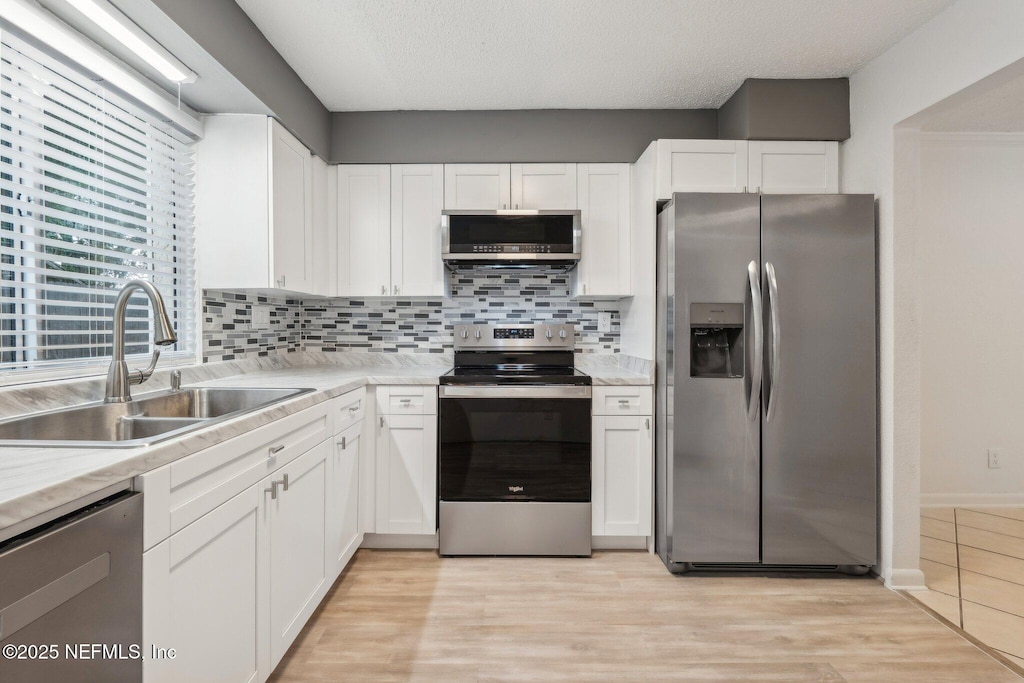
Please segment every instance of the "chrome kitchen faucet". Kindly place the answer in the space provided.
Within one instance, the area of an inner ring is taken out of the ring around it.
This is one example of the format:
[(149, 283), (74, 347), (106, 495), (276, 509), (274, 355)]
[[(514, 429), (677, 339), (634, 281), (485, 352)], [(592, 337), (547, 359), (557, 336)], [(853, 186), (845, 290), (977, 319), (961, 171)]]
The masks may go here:
[(157, 347), (175, 344), (177, 340), (162, 297), (154, 285), (147, 280), (130, 280), (122, 289), (115, 303), (113, 329), (113, 355), (108, 371), (104, 402), (109, 403), (122, 403), (131, 401), (130, 385), (143, 383), (152, 375), (160, 355), (160, 349), (155, 347), (149, 366), (141, 370), (129, 370), (125, 358), (125, 322), (127, 305), (133, 291), (141, 288), (148, 296), (154, 311), (155, 330), (154, 342)]

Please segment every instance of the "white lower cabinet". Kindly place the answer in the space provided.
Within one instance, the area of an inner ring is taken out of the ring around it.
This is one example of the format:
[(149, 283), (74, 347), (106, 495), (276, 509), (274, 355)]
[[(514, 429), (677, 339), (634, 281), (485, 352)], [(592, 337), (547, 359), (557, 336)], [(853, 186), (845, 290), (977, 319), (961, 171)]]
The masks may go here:
[[(617, 547), (615, 539), (632, 538), (638, 540), (653, 535), (653, 442), (652, 389), (648, 386), (598, 386), (593, 389), (592, 453), (592, 536), (613, 539), (603, 547)], [(621, 547), (634, 547), (628, 543)]]
[(651, 535), (652, 432), (651, 417), (627, 416), (593, 416), (593, 536), (647, 536)]
[(260, 502), (258, 556), (259, 633), (261, 669), (269, 674), (281, 659), (331, 585), (326, 573), (326, 536), (325, 532), (328, 460), (332, 457), (331, 441), (325, 441), (259, 483)]
[(333, 450), (328, 469), (327, 530), (327, 548), (328, 576), (333, 580), (341, 573), (357, 549), (362, 539), (359, 524), (359, 492), (360, 478), (359, 469), (363, 424), (361, 420), (335, 435)]
[[(143, 602), (145, 658), (143, 671), (145, 683), (179, 683), (184, 680), (199, 683), (249, 683), (260, 680), (257, 653), (257, 542), (259, 520), (259, 495), (256, 487), (251, 487), (143, 554), (144, 585)], [(175, 649), (174, 658), (149, 658), (149, 646)]]
[(434, 534), (436, 529), (436, 463), (437, 419), (435, 414), (425, 415), (383, 415), (379, 417), (376, 445), (377, 476), (376, 483), (376, 533), (381, 534)]

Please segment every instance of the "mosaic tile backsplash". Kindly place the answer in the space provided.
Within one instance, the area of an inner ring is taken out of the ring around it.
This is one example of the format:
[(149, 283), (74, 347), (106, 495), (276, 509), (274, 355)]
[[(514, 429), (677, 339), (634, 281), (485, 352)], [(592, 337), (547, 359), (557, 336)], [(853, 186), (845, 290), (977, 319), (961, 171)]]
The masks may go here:
[[(274, 298), (250, 293), (226, 292), (204, 289), (202, 301), (203, 317), (203, 362), (238, 360), (301, 351), (302, 347), (301, 327), (302, 305), (300, 301)], [(264, 305), (269, 307), (270, 325), (262, 329), (251, 329), (253, 305)]]
[[(204, 291), (204, 361), (234, 359), (300, 350), (406, 353), (441, 353), (452, 348), (454, 324), (484, 322), (492, 324), (546, 322), (572, 323), (577, 326), (577, 353), (617, 353), (620, 348), (619, 301), (581, 301), (570, 299), (570, 283), (568, 275), (505, 273), (458, 273), (451, 276), (452, 298), (416, 299), (405, 298), (308, 300), (304, 301), (270, 300), (254, 294)], [(253, 303), (272, 304), (272, 327), (265, 330), (249, 330)], [(598, 313), (609, 312), (612, 326), (608, 332), (598, 332)]]

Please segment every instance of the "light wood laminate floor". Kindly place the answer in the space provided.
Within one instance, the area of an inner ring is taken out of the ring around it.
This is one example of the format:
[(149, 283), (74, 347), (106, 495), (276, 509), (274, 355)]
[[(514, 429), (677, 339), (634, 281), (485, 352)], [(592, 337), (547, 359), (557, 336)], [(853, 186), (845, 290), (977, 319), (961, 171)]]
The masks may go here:
[(806, 578), (670, 575), (656, 557), (644, 552), (597, 552), (592, 559), (518, 558), (440, 558), (432, 551), (360, 551), (271, 677), (274, 683), (341, 681), (616, 681), (707, 681), (963, 683), (1019, 683), (1022, 679), (904, 597), (868, 577)]
[(1024, 667), (1024, 508), (1001, 507), (981, 508), (947, 508), (923, 508), (921, 514), (921, 566), (929, 592), (912, 592), (913, 596), (950, 621), (1005, 656), (1019, 666)]

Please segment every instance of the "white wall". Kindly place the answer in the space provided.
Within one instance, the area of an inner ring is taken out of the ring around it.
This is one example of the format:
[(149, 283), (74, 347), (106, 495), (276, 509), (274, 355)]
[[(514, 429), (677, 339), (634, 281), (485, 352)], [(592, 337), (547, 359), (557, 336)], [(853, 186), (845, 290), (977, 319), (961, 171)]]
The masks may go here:
[[(1024, 353), (1024, 316), (1020, 312), (1024, 289), (1024, 134), (922, 134), (918, 215), (918, 290), (920, 297), (921, 401), (921, 501), (942, 504), (1024, 503)], [(987, 468), (987, 448), (998, 447), (1002, 450), (1002, 468)]]
[[(896, 185), (907, 181), (896, 174), (896, 127), (900, 122), (1024, 56), (1024, 3), (1019, 0), (961, 0), (856, 72), (851, 78), (851, 138), (841, 148), (841, 191), (876, 193), (879, 213), (880, 337), (880, 493), (881, 515), (880, 571), (890, 587), (923, 587), (923, 576), (918, 568), (919, 545), (918, 526), (920, 482), (920, 381), (918, 311), (915, 274), (915, 232), (913, 221), (899, 223)], [(915, 162), (910, 154), (899, 172), (913, 175)]]

